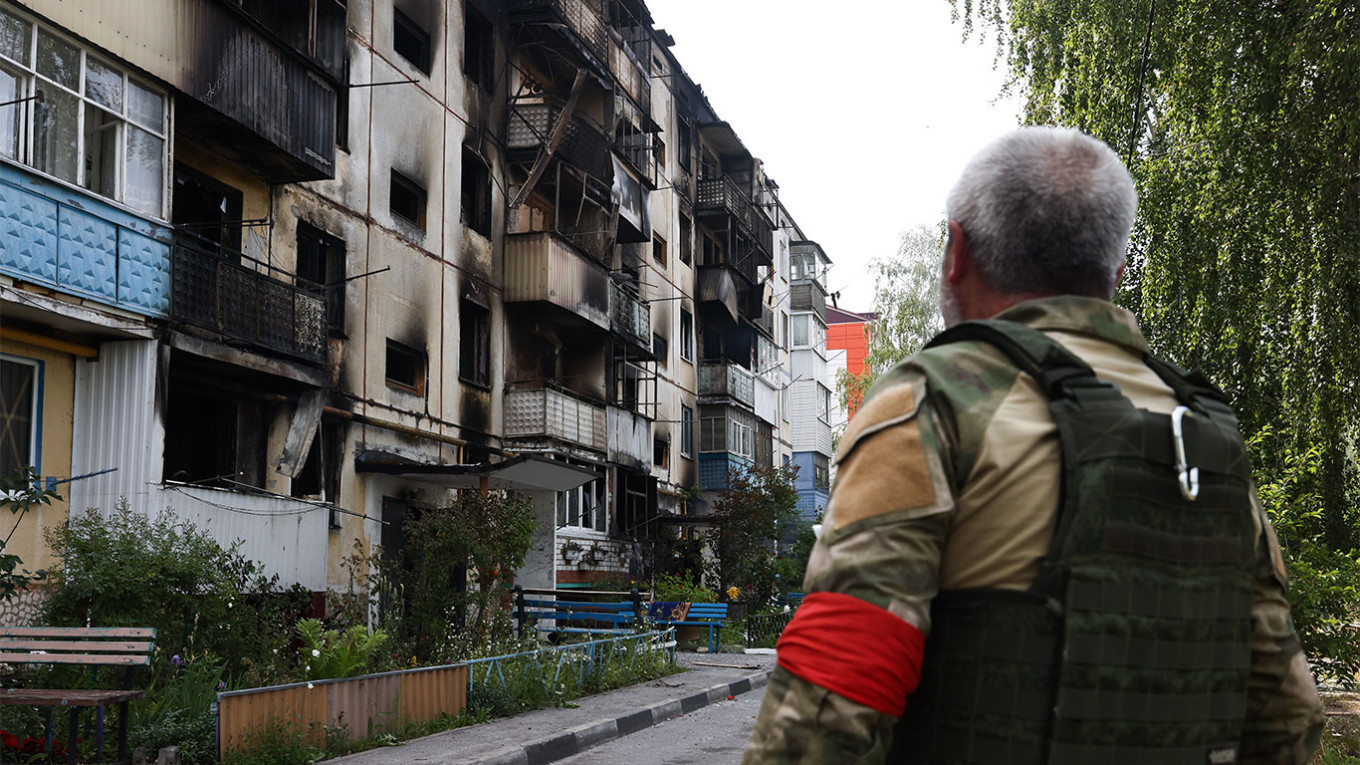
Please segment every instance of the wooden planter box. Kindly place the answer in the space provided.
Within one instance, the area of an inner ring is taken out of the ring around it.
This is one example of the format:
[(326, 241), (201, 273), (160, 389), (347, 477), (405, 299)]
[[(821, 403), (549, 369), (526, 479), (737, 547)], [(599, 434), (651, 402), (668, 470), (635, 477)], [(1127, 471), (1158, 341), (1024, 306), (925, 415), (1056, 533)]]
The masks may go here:
[(263, 727), (267, 729), (280, 722), (300, 733), (311, 743), (324, 742), (325, 729), (345, 725), (351, 741), (398, 729), (413, 721), (429, 721), (462, 713), (467, 705), (468, 669), (466, 664), (447, 665), (228, 692), (218, 694), (219, 754), (224, 758), (229, 748), (243, 746), (250, 731)]

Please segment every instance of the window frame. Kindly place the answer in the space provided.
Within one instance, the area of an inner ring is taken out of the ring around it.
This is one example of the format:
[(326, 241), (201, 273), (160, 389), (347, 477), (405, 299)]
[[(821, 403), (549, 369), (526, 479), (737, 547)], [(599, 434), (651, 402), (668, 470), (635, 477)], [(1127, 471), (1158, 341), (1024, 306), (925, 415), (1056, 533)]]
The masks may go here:
[(694, 455), (694, 409), (681, 403), (680, 410), (680, 423), (681, 427), (680, 446), (680, 454), (682, 458), (693, 459)]
[[(323, 290), (327, 329), (332, 335), (343, 335), (345, 327), (346, 245), (344, 240), (304, 221), (299, 219), (295, 236), (297, 245), (295, 267), (297, 278)], [(302, 259), (304, 255), (303, 238), (314, 241), (321, 259), (320, 268), (324, 273), (325, 282), (318, 282), (303, 275)]]
[(693, 314), (683, 307), (680, 307), (680, 321), (681, 339), (680, 354), (683, 361), (694, 364), (694, 323)]
[[(42, 418), (43, 410), (42, 403), (44, 383), (45, 364), (42, 360), (0, 352), (0, 364), (10, 364), (33, 368), (29, 394), (31, 398), (28, 409), (28, 422), (29, 436), (27, 446), (28, 452), (26, 460), (19, 460), (22, 464), (16, 467), (32, 466), (40, 475), (42, 470)], [(6, 406), (0, 412), (0, 416), (6, 425), (0, 433), (8, 433), (9, 422), (8, 407), (9, 402), (5, 401)]]
[(668, 258), (667, 243), (666, 239), (659, 234), (654, 232), (652, 242), (652, 259), (664, 268), (668, 265)]
[[(428, 358), (425, 352), (387, 337), (384, 371), (385, 381), (388, 387), (406, 392), (418, 396), (424, 396), (427, 388), (428, 376)], [(394, 352), (407, 355), (411, 358), (414, 375), (412, 383), (391, 377), (392, 357)]]
[[(491, 310), (465, 298), (460, 301), (460, 342), (458, 376), (462, 382), (490, 391), (492, 386), (491, 331)], [(469, 358), (469, 331), (476, 333)], [(466, 369), (471, 359), (474, 374), (467, 374)]]
[[(429, 202), (427, 189), (412, 178), (393, 168), (390, 171), (389, 202), (389, 212), (394, 218), (418, 228), (421, 232), (426, 232), (427, 220), (427, 214)], [(414, 196), (418, 206), (416, 220), (397, 209), (393, 193), (397, 189)]]
[[(428, 77), (432, 73), (433, 50), (432, 36), (426, 29), (398, 8), (393, 7), (393, 35), (392, 44), (393, 52)], [(398, 45), (398, 36), (403, 33), (409, 35), (419, 50), (408, 51), (418, 57), (414, 59), (401, 50), (405, 45)]]
[[(135, 214), (167, 221), (171, 195), (172, 151), (173, 138), (169, 129), (171, 102), (169, 92), (134, 72), (126, 62), (93, 51), (76, 39), (11, 7), (5, 7), (0, 11), (21, 22), (29, 31), (24, 61), (17, 61), (0, 51), (0, 69), (15, 79), (14, 98), (23, 100), (3, 108), (14, 108), (14, 152), (12, 156), (0, 145), (0, 155), (46, 177), (77, 188), (103, 201), (125, 208)], [(75, 105), (74, 126), (74, 177), (69, 179), (38, 165), (39, 110), (56, 109), (52, 95), (67, 98)], [(159, 143), (159, 186), (154, 189), (159, 201), (153, 208), (139, 206), (129, 199), (129, 169), (143, 166), (130, 157), (130, 145), (135, 131), (140, 131)], [(112, 196), (93, 188), (86, 160), (91, 131), (85, 126), (91, 111), (110, 115), (114, 120), (98, 129), (99, 133), (111, 129), (117, 132)], [(38, 70), (39, 38), (45, 36), (76, 50), (78, 69), (74, 90)], [(117, 110), (90, 94), (90, 61), (119, 77), (119, 105)], [(159, 117), (154, 124), (132, 114), (132, 90), (134, 86), (158, 98), (160, 103)], [(45, 101), (40, 105), (35, 98), (38, 91), (44, 91)]]

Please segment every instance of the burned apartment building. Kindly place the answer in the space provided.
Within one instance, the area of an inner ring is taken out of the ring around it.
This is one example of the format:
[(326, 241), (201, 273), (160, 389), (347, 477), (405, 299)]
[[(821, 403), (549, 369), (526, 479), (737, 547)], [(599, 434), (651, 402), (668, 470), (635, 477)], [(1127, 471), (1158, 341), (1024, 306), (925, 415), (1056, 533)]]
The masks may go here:
[(655, 539), (692, 533), (706, 502), (733, 467), (795, 459), (789, 392), (804, 382), (790, 368), (790, 245), (802, 239), (762, 166), (687, 76), (640, 0), (126, 0), (93, 4), (2, 0), (0, 6), (0, 374), (6, 471), (30, 463), (69, 500), (23, 520), (12, 547), (30, 565), (43, 566), (42, 530), (88, 508), (157, 514), (171, 510), (316, 594), (352, 583), (341, 561), (356, 548), (399, 554), (404, 517), (440, 507), (452, 491), (516, 490), (533, 497), (539, 528), (521, 582), (543, 588), (642, 578), (654, 569)]

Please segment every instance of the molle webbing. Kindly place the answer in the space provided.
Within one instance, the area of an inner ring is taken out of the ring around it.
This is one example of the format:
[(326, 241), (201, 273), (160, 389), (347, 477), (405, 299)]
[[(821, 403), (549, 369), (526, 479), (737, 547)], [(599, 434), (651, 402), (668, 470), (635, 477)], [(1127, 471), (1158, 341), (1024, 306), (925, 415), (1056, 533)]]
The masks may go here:
[[(1236, 744), (1245, 712), (1255, 532), (1251, 517), (1246, 454), (1230, 409), (1205, 379), (1149, 357), (1146, 361), (1190, 411), (1180, 419), (1181, 443), (1197, 475), (1193, 500), (1187, 496), (1171, 416), (1136, 409), (1115, 385), (1100, 381), (1086, 363), (1041, 332), (1011, 322), (993, 321), (962, 324), (932, 340), (931, 347), (959, 341), (981, 341), (998, 348), (1043, 389), (1062, 445), (1062, 494), (1054, 536), (1037, 578), (1027, 592), (985, 590), (942, 592), (932, 605), (934, 630), (927, 641), (921, 688), (910, 698), (895, 741), (895, 753), (901, 762), (1034, 764), (1236, 762)], [(948, 396), (950, 380), (930, 378), (931, 389)]]

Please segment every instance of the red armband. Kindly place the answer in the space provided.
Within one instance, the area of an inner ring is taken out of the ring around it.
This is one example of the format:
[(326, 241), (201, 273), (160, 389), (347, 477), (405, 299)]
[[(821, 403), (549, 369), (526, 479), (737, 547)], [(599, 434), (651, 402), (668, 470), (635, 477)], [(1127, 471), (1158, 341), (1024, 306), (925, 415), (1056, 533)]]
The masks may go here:
[(884, 609), (849, 595), (820, 592), (808, 594), (777, 643), (778, 664), (796, 676), (884, 714), (899, 717), (903, 714), (907, 696), (918, 686), (925, 636), (914, 626)]

